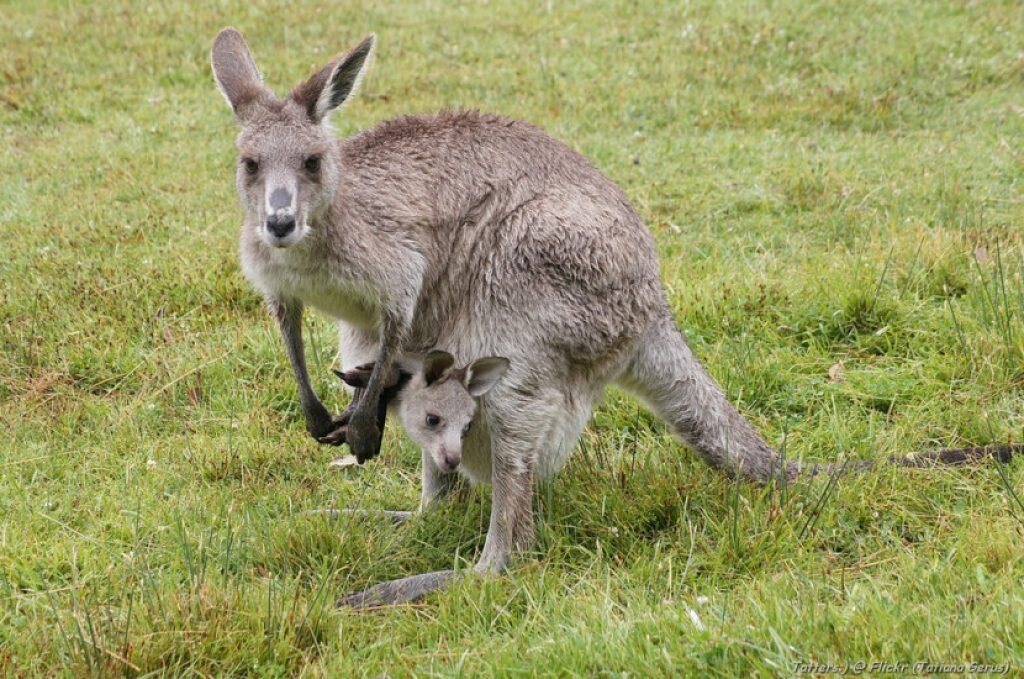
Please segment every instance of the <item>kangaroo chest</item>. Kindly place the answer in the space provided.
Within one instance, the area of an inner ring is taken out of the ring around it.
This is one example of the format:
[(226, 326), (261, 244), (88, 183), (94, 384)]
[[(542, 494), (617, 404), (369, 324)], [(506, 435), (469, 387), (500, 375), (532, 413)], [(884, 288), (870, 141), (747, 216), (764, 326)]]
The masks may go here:
[(307, 261), (292, 252), (271, 252), (267, 258), (243, 257), (243, 269), (247, 278), (264, 294), (277, 298), (296, 299), (335, 320), (341, 320), (362, 328), (376, 327), (379, 315), (374, 293), (365, 284), (331, 275), (322, 267)]

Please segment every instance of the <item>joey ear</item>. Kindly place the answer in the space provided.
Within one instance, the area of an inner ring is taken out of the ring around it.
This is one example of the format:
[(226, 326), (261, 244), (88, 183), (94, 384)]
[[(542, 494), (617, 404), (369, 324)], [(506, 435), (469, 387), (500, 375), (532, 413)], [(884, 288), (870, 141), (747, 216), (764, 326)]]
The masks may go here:
[(478, 397), (488, 392), (506, 372), (510, 364), (509, 359), (502, 357), (489, 357), (476, 360), (465, 369), (464, 385), (471, 396)]
[(424, 360), (423, 367), (424, 378), (425, 382), (428, 386), (444, 379), (450, 375), (454, 362), (454, 358), (450, 353), (440, 350), (435, 350), (428, 353)]
[(375, 35), (371, 33), (354, 47), (322, 68), (292, 92), (291, 98), (305, 108), (311, 120), (321, 122), (329, 113), (343, 104), (355, 93), (367, 70), (375, 45)]
[(262, 77), (242, 35), (235, 28), (225, 28), (215, 38), (211, 52), (211, 63), (216, 84), (237, 115), (241, 119), (246, 106), (267, 93), (263, 85)]

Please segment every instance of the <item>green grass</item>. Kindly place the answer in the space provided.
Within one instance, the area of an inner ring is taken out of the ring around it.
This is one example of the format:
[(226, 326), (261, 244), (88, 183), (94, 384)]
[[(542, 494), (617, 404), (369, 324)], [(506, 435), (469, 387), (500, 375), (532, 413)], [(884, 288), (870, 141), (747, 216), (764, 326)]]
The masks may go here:
[[(379, 33), (379, 57), (360, 97), (335, 120), (344, 135), (398, 114), (456, 106), (478, 107), (533, 121), (586, 154), (624, 188), (655, 234), (676, 319), (709, 369), (769, 440), (804, 459), (881, 458), (915, 449), (1020, 439), (1024, 420), (1024, 56), (1024, 12), (1017, 2), (721, 2), (491, 3), (297, 2), (285, 12), (266, 2), (4, 2), (0, 30), (0, 675), (496, 675), (789, 675), (798, 661), (987, 662), (1024, 666), (1024, 471), (1021, 464), (956, 471), (878, 471), (828, 486), (822, 481), (766, 490), (732, 482), (703, 466), (634, 402), (614, 392), (597, 412), (568, 468), (538, 492), (539, 540), (504, 579), (470, 579), (415, 606), (360, 613), (334, 611), (335, 597), (381, 580), (473, 561), (483, 543), (490, 493), (476, 488), (403, 529), (307, 514), (321, 507), (412, 508), (418, 500), (418, 453), (395, 431), (388, 432), (382, 457), (361, 469), (329, 470), (333, 453), (306, 437), (289, 368), (275, 330), (237, 268), (232, 115), (211, 80), (206, 54), (216, 30), (229, 23), (244, 31), (270, 84), (282, 92), (368, 30)], [(331, 375), (334, 332), (321, 318), (309, 318), (314, 381), (335, 411), (344, 403)]]

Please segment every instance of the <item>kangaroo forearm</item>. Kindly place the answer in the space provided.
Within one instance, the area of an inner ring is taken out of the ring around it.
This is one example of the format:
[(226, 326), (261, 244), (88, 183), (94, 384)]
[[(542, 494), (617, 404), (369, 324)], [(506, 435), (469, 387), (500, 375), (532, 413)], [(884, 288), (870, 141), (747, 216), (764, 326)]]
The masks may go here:
[[(384, 319), (381, 330), (378, 356), (372, 367), (368, 382), (356, 410), (376, 414), (382, 396), (386, 388), (399, 380), (398, 372), (395, 368), (395, 362), (401, 347), (402, 343), (408, 332), (408, 322), (403, 321), (397, 316), (388, 314)], [(411, 311), (402, 315), (411, 317)]]
[(316, 394), (311, 384), (305, 359), (302, 332), (302, 322), (303, 306), (299, 301), (268, 300), (271, 310), (278, 321), (284, 343), (297, 384), (300, 402), (302, 406), (308, 430), (315, 436), (327, 433), (331, 427), (331, 416)]
[(347, 411), (350, 415), (348, 420), (358, 423), (372, 417), (381, 433), (386, 417), (387, 402), (383, 397), (386, 378), (392, 371), (394, 350), (389, 350), (382, 347), (381, 353), (372, 370), (367, 386), (363, 389), (354, 392), (352, 401)]
[(365, 388), (354, 403), (346, 434), (346, 441), (360, 463), (376, 456), (380, 450), (384, 421), (386, 414), (385, 390), (389, 379), (393, 374), (394, 362), (407, 328), (392, 318), (385, 318), (380, 335), (380, 349), (377, 359), (372, 368)]

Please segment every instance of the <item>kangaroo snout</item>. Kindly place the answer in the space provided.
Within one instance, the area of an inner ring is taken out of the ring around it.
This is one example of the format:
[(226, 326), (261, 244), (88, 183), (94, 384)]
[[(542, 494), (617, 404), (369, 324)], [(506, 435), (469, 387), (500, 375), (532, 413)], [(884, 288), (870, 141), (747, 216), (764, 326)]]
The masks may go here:
[(286, 186), (276, 186), (267, 194), (266, 203), (266, 228), (270, 235), (276, 240), (275, 245), (282, 247), (291, 243), (282, 242), (296, 230), (295, 192)]
[(284, 238), (290, 234), (295, 230), (296, 222), (294, 214), (287, 212), (278, 212), (267, 217), (266, 223), (266, 227), (271, 234), (277, 238)]
[(443, 463), (443, 469), (446, 471), (455, 471), (461, 463), (461, 451), (455, 451), (441, 450), (441, 456)]

